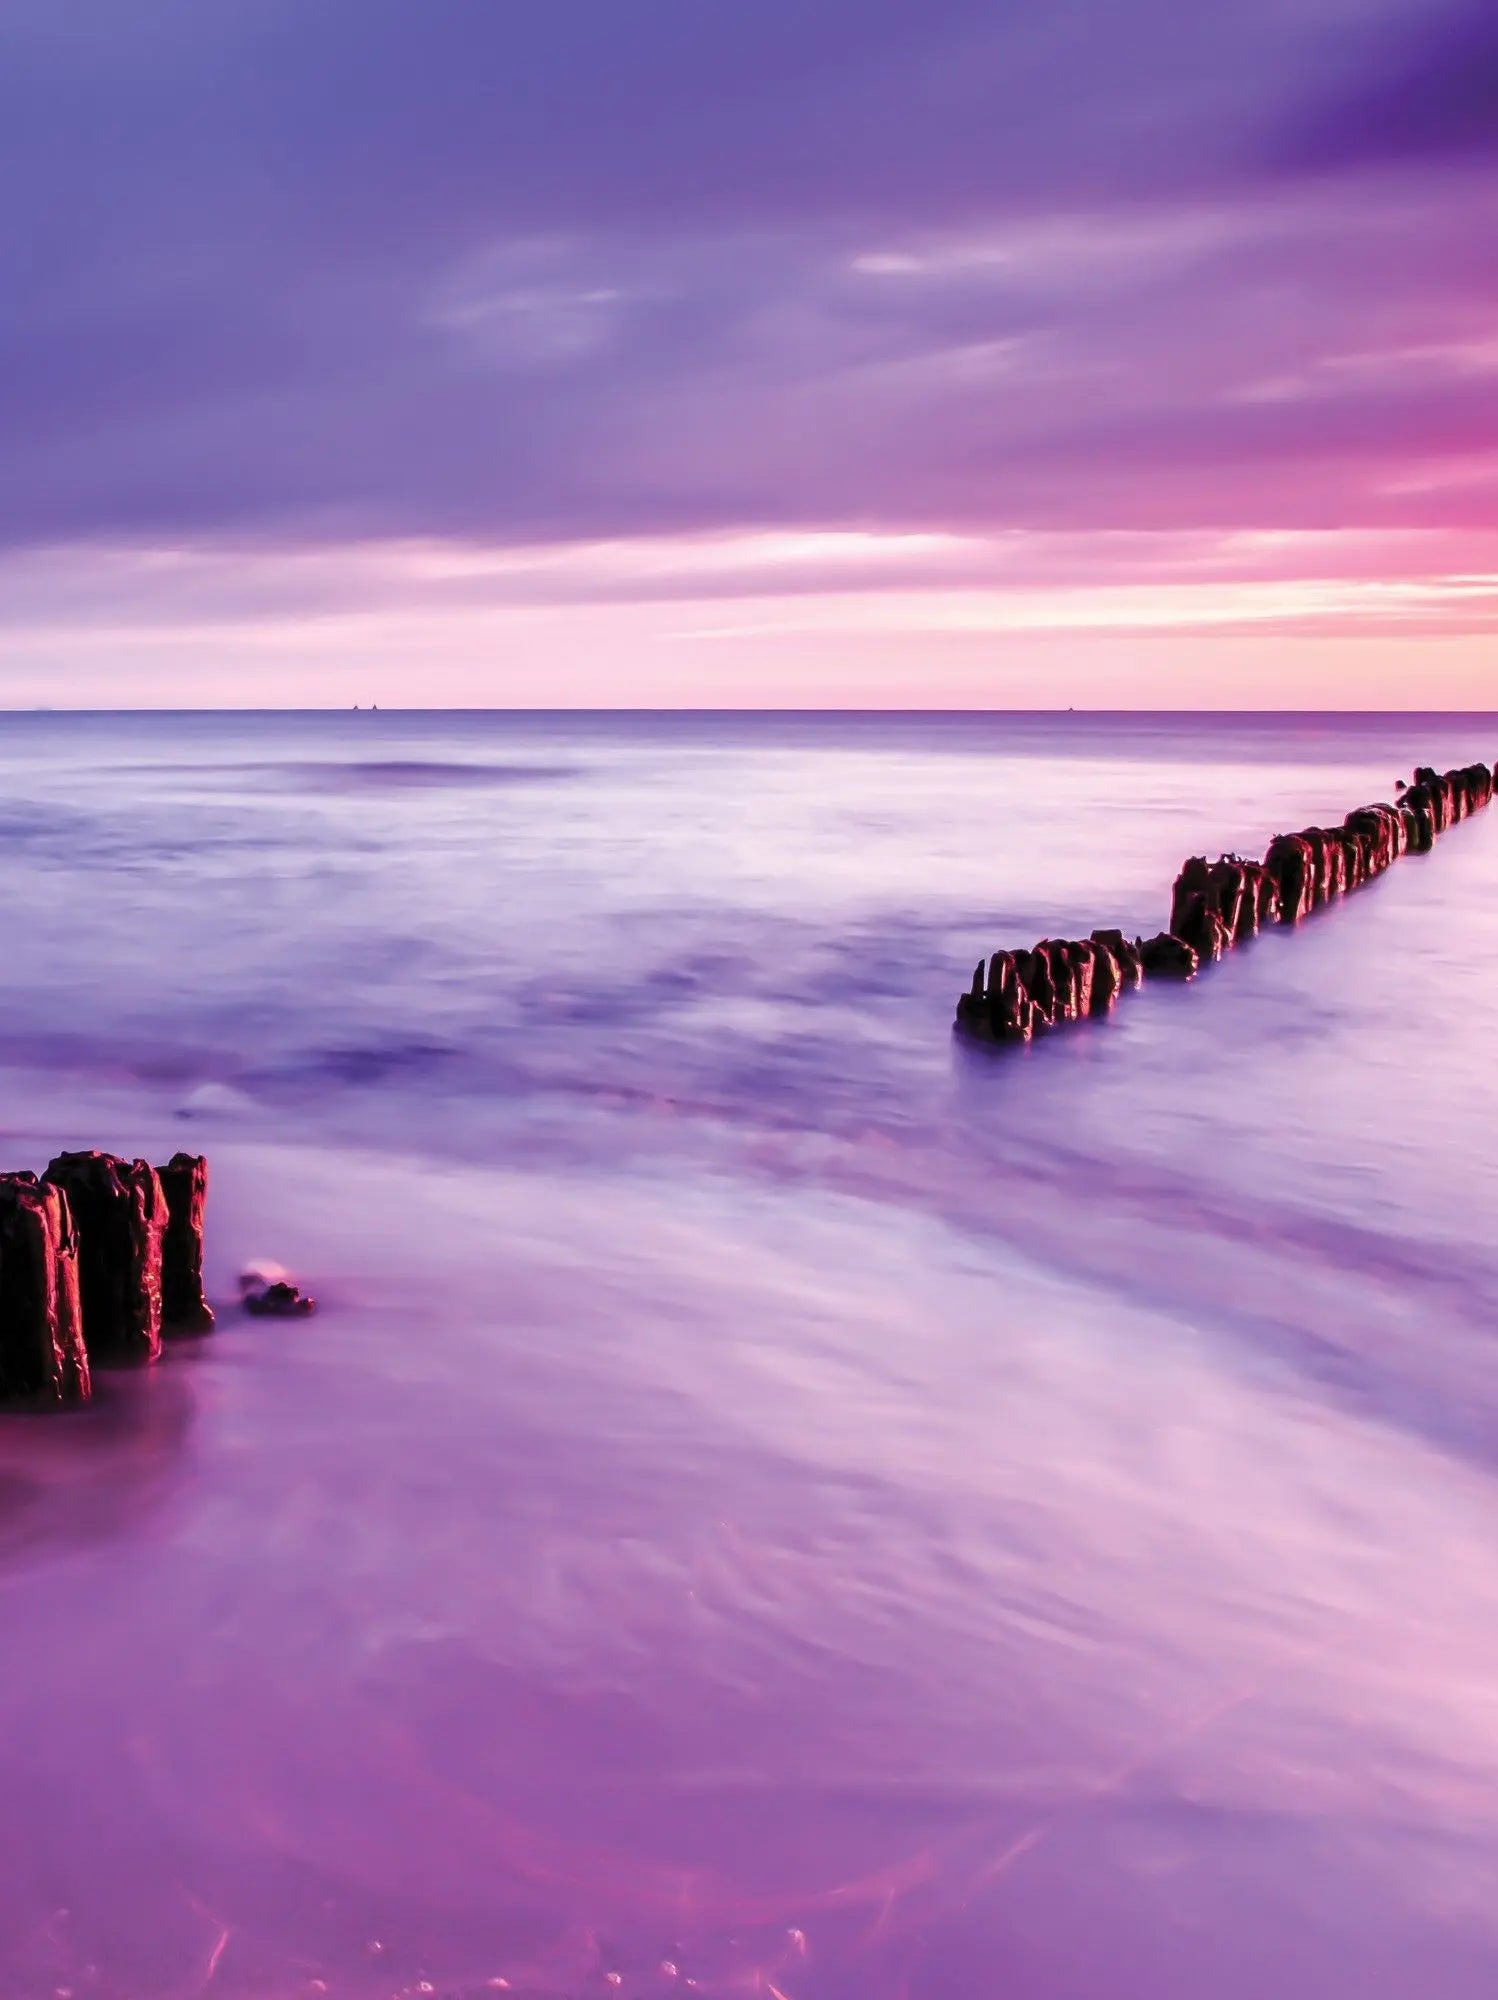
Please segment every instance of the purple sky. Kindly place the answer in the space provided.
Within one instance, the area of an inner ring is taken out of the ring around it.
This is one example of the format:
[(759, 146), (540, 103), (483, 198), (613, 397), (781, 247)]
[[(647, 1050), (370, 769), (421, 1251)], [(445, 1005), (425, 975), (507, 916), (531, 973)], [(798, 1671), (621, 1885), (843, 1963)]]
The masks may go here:
[(1498, 689), (1498, 9), (1407, 0), (1109, 0), (1024, 6), (957, 0), (467, 0), (5, 0), (0, 29), (0, 701), (82, 703), (622, 701), (1490, 705)]

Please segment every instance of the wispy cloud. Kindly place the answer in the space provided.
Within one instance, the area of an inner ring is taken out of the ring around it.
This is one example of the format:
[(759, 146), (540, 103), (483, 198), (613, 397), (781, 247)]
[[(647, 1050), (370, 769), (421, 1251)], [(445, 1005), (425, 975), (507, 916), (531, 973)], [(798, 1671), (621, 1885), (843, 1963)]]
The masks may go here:
[(0, 209), (0, 547), (0, 615), (12, 631), (117, 635), (316, 622), (320, 649), (338, 619), (519, 616), (520, 608), (824, 598), (839, 631), (866, 631), (904, 598), (908, 629), (1015, 630), (1050, 592), (1055, 631), (1294, 623), (1299, 630), (1473, 628), (1474, 547), (1498, 525), (1491, 25), (1485, 12), (1385, 0), (1275, 0), (1184, 10), (1170, 0), (1067, 0), (1053, 9), (996, 9), (977, 0), (766, 0), (756, 8), (570, 0), (537, 11), (374, 0), (302, 10), (271, 0), (157, 6), (149, 30), (106, 0), (13, 0), (0, 24), (0, 174), (26, 197)]

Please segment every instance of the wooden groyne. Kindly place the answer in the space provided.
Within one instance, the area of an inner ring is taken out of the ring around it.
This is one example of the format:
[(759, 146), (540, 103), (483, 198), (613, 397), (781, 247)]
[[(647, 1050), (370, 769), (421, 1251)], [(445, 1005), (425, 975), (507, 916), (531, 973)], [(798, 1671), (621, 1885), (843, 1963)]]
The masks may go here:
[(203, 1157), (179, 1153), (162, 1168), (96, 1151), (61, 1153), (39, 1178), (30, 1172), (0, 1174), (0, 1399), (60, 1405), (88, 1400), (92, 1360), (154, 1361), (165, 1337), (200, 1335), (213, 1327), (213, 1315), (202, 1288), (203, 1218), (208, 1169)]
[(1273, 838), (1262, 861), (1226, 854), (1213, 863), (1196, 856), (1186, 862), (1174, 884), (1168, 929), (1148, 939), (1128, 939), (1120, 929), (1099, 929), (1083, 940), (1043, 939), (1028, 951), (999, 951), (976, 968), (971, 987), (958, 1000), (955, 1025), (970, 1036), (1001, 1043), (1027, 1042), (1054, 1027), (1109, 1012), (1121, 993), (1149, 978), (1186, 979), (1271, 923), (1294, 924), (1320, 906), (1375, 879), (1406, 854), (1428, 852), (1442, 832), (1492, 801), (1496, 772), (1480, 763), (1442, 773), (1421, 766), (1393, 804), (1380, 803), (1353, 810), (1337, 828), (1312, 827)]

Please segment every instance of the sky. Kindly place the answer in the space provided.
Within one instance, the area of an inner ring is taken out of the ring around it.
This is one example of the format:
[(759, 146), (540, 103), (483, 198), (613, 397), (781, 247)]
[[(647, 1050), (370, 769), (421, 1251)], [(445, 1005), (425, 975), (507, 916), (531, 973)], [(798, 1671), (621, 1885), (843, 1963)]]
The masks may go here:
[(2, 0), (0, 50), (0, 704), (64, 706), (415, 705), (1498, 708), (1498, 7), (1435, 0), (496, 0)]

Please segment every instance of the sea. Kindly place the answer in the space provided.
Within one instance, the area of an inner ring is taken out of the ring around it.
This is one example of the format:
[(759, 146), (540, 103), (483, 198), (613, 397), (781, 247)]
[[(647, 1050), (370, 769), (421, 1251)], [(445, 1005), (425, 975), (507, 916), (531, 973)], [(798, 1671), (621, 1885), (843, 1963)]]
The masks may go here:
[[(1348, 901), (1245, 946), (1188, 986), (1150, 985), (1101, 1020), (1007, 1051), (954, 1039), (953, 1004), (983, 955), (1044, 936), (1162, 929), (1178, 866), (1391, 797), (1401, 774), (1498, 756), (1495, 716), (423, 713), (3, 714), (0, 724), (0, 1167), (39, 1169), (63, 1147), (209, 1157), (208, 1277), (219, 1326), (143, 1372), (103, 1372), (87, 1409), (0, 1416), (0, 1995), (5, 2000), (541, 2000), (1263, 2000), (1493, 2000), (1498, 1955), (1498, 812), (1480, 814)], [(269, 1259), (320, 1301), (312, 1319), (257, 1321), (237, 1308), (239, 1271)]]

